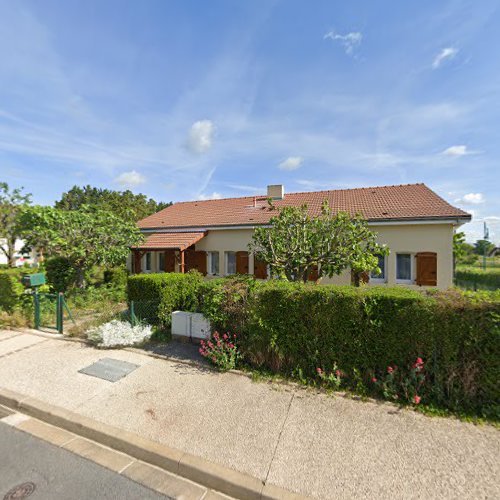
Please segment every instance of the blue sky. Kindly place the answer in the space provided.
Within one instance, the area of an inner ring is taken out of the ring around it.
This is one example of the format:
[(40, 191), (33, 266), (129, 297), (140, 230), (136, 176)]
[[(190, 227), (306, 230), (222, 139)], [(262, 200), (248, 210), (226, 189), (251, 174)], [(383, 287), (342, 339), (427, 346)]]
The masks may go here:
[(245, 195), (264, 192), (267, 183), (284, 183), (288, 192), (420, 182), (425, 182), (447, 200), (473, 213), (476, 221), (463, 227), (471, 241), (482, 235), (483, 220), (488, 222), (493, 240), (500, 244), (500, 207), (499, 186), (500, 130), (500, 3), (496, 1), (346, 1), (252, 0), (201, 1), (47, 0), (0, 0), (0, 179), (33, 192), (36, 203), (51, 203), (74, 184), (88, 184), (116, 189), (128, 188), (165, 201)]

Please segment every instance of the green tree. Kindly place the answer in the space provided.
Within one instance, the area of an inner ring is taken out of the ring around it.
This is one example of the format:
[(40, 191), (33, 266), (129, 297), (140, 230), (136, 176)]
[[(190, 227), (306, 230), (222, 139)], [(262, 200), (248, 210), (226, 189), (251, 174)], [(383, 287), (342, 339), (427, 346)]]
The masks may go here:
[(492, 251), (495, 246), (494, 244), (489, 241), (484, 239), (479, 239), (481, 240), (477, 240), (474, 244), (474, 250), (476, 254), (483, 256), (483, 255), (487, 255)]
[[(369, 230), (366, 220), (359, 216), (352, 217), (346, 212), (333, 213), (325, 201), (319, 216), (311, 217), (308, 213), (307, 206), (297, 207), (284, 207), (279, 210), (279, 214), (271, 218), (269, 227), (260, 227), (255, 230), (249, 249), (255, 253), (256, 257), (268, 263), (272, 274), (284, 277), (290, 281), (307, 281), (312, 271), (317, 270), (319, 278), (336, 276), (350, 267), (358, 277), (361, 272), (378, 269), (377, 254), (386, 254), (388, 250), (376, 242), (376, 234)], [(355, 280), (358, 285), (360, 280)]]
[(456, 232), (453, 237), (453, 246), (454, 264), (467, 264), (469, 265), (473, 263), (478, 259), (474, 252), (474, 247), (470, 244), (465, 241), (465, 232)]
[(23, 188), (18, 188), (10, 190), (7, 183), (0, 182), (0, 241), (0, 251), (6, 256), (9, 266), (15, 267), (15, 243), (20, 237), (19, 216), (24, 207), (31, 203), (31, 194), (23, 193)]
[(84, 206), (98, 207), (102, 209), (113, 213), (119, 217), (136, 222), (171, 205), (172, 203), (158, 202), (141, 194), (134, 194), (129, 190), (123, 191), (117, 191), (106, 189), (101, 189), (88, 185), (83, 187), (75, 186), (67, 192), (63, 194), (61, 199), (54, 204), (56, 208), (64, 210), (78, 210)]
[(112, 213), (99, 208), (82, 205), (78, 211), (68, 211), (50, 207), (35, 206), (26, 208), (21, 217), (24, 238), (29, 245), (44, 249), (48, 255), (63, 257), (69, 261), (75, 270), (77, 287), (84, 287), (85, 273), (95, 265), (100, 265), (108, 267), (123, 264), (129, 252), (129, 247), (138, 244), (143, 238), (134, 221), (129, 221)]

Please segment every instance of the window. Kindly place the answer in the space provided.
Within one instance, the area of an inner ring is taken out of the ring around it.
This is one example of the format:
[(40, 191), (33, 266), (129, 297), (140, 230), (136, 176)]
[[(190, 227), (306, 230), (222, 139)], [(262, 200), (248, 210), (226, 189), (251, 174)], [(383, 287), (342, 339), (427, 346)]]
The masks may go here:
[(375, 269), (370, 272), (370, 281), (382, 283), (382, 282), (386, 282), (385, 267), (385, 256), (383, 255), (377, 255), (378, 260), (378, 264), (377, 264), (380, 269), (380, 273), (377, 273)]
[(235, 274), (236, 272), (236, 253), (234, 252), (226, 252), (225, 254), (226, 266), (226, 274), (228, 275)]
[(147, 252), (145, 256), (145, 270), (146, 272), (151, 271), (151, 264), (152, 256), (151, 252)]
[(217, 251), (210, 251), (212, 252), (208, 252), (208, 274), (211, 275), (219, 275), (219, 252)]
[(406, 283), (412, 282), (412, 254), (407, 254), (402, 253), (396, 255), (396, 280), (402, 282), (408, 282)]
[(159, 269), (157, 269), (161, 272), (164, 272), (165, 270), (165, 254), (164, 252), (160, 252), (159, 255)]

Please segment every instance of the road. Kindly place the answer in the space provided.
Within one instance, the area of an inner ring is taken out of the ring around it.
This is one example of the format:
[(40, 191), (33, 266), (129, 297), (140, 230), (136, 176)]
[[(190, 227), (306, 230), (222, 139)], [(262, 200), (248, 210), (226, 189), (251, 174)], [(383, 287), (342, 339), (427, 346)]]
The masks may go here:
[[(35, 500), (99, 500), (103, 499), (118, 500), (146, 500), (167, 499), (167, 497), (148, 489), (129, 479), (65, 450), (59, 448), (0, 422), (0, 499), (9, 498), (5, 496), (12, 488), (25, 483), (32, 483), (35, 489), (29, 498)], [(29, 491), (33, 486), (28, 484), (25, 491)], [(25, 498), (12, 495), (10, 498)]]

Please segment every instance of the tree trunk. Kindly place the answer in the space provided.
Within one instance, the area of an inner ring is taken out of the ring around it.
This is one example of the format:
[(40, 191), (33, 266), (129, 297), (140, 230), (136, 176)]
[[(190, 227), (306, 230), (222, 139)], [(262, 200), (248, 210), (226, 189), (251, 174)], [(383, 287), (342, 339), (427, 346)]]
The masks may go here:
[(85, 273), (83, 268), (77, 268), (76, 271), (76, 287), (82, 289), (85, 287)]
[(15, 250), (15, 245), (16, 239), (14, 238), (8, 238), (7, 241), (7, 250), (8, 256), (7, 254), (9, 268), (10, 267), (16, 267)]

